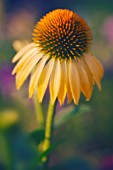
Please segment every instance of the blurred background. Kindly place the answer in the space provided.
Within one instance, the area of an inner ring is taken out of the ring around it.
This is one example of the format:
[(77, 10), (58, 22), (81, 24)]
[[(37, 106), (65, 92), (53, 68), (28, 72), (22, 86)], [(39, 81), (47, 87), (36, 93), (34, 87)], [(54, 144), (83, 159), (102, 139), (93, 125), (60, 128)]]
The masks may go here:
[[(14, 66), (11, 62), (12, 59), (17, 50), (32, 40), (32, 34), (34, 26), (39, 19), (51, 10), (58, 8), (65, 8), (74, 11), (85, 19), (91, 28), (93, 35), (92, 49), (93, 53), (102, 63), (105, 70), (105, 74), (102, 83), (102, 90), (100, 94), (95, 86), (90, 102), (86, 102), (84, 97), (82, 96), (80, 101), (80, 105), (76, 108), (73, 104), (69, 105), (66, 105), (66, 110), (64, 107), (60, 108), (58, 104), (57, 110), (58, 112), (55, 119), (55, 127), (53, 139), (53, 143), (61, 141), (60, 145), (55, 148), (50, 157), (49, 165), (50, 169), (63, 170), (63, 169), (74, 170), (113, 170), (113, 1), (111, 0), (79, 0), (81, 1), (73, 0), (53, 0), (55, 1), (47, 0), (0, 0), (0, 170), (29, 170), (37, 170), (37, 167), (31, 165), (38, 156), (36, 142), (33, 133), (37, 128), (35, 110), (33, 106), (33, 101), (28, 99), (28, 82), (22, 87), (20, 91), (17, 91), (15, 87), (15, 80), (11, 73)], [(43, 107), (46, 111), (47, 95), (44, 100)], [(67, 118), (63, 113), (67, 110)]]

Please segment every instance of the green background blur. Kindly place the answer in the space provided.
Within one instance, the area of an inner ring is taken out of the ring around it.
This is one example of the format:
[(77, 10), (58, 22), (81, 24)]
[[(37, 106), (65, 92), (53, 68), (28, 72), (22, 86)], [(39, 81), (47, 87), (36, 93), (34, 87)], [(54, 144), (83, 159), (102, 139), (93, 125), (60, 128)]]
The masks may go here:
[[(57, 0), (53, 1), (47, 0), (5, 0), (0, 0), (0, 170), (10, 169), (18, 170), (37, 169), (36, 167), (32, 168), (29, 167), (37, 156), (36, 145), (30, 134), (37, 128), (36, 116), (32, 100), (28, 100), (28, 80), (24, 85), (20, 91), (17, 91), (15, 87), (15, 81), (13, 76), (11, 76), (11, 71), (14, 66), (11, 61), (16, 52), (13, 47), (14, 40), (24, 41), (26, 40), (30, 42), (32, 38), (33, 27), (40, 18), (48, 12), (57, 8), (65, 8), (76, 12), (84, 18), (90, 26), (93, 33), (92, 52), (103, 64), (105, 71), (104, 77), (102, 81), (102, 90), (100, 94), (96, 86), (95, 85), (90, 102), (86, 102), (84, 97), (82, 95), (79, 106), (75, 108), (73, 104), (66, 106), (70, 112), (74, 109), (78, 111), (78, 113), (70, 116), (68, 120), (60, 123), (55, 129), (53, 137), (53, 143), (62, 140), (61, 144), (54, 150), (50, 158), (49, 166), (53, 169), (84, 170), (96, 169), (99, 170), (113, 170), (113, 58), (113, 0), (93, 0), (95, 1), (87, 0), (83, 1), (71, 0)], [(65, 109), (58, 106), (57, 111), (59, 112), (57, 116), (59, 120), (61, 115), (61, 119)], [(44, 110), (46, 110), (48, 97), (47, 93), (43, 105)]]

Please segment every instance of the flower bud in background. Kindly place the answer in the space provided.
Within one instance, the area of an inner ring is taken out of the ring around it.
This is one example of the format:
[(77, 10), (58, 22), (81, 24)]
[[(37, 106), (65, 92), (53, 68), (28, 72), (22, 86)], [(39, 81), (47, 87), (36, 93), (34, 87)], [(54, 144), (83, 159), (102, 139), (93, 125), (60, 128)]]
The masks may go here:
[(113, 44), (113, 16), (109, 16), (111, 17), (106, 18), (105, 22), (104, 20), (103, 29), (103, 34), (109, 44)]
[(12, 110), (5, 110), (2, 112), (0, 112), (0, 129), (2, 129), (10, 127), (12, 125), (16, 124), (19, 120), (19, 116), (17, 112)]
[[(22, 10), (20, 11), (16, 11), (9, 15), (7, 19), (6, 28), (7, 26), (7, 31), (6, 33), (7, 37), (12, 38), (20, 39), (21, 38), (28, 38), (32, 31), (34, 23), (34, 13), (30, 12), (26, 10)], [(28, 18), (30, 19), (27, 19)]]

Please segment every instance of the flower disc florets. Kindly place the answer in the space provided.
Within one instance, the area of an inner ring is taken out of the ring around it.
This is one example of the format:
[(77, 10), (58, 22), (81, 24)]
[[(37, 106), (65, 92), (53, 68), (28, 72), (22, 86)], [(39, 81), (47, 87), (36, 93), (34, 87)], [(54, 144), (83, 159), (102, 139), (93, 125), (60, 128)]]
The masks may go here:
[(76, 57), (81, 57), (84, 53), (88, 51), (91, 44), (92, 36), (91, 32), (89, 27), (83, 18), (79, 16), (75, 13), (69, 10), (58, 9), (49, 13), (45, 16), (36, 24), (33, 35), (34, 35), (34, 39), (33, 37), (34, 42), (39, 49), (45, 54), (49, 54), (51, 56), (49, 57), (54, 57), (62, 59), (76, 59)]

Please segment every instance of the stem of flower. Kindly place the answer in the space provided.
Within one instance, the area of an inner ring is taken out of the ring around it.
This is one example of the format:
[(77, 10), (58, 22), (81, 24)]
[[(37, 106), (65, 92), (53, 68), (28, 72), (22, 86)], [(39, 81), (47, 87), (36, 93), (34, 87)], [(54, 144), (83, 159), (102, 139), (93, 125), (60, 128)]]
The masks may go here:
[(41, 105), (38, 101), (37, 95), (35, 93), (33, 99), (34, 105), (36, 116), (36, 118), (38, 123), (38, 127), (39, 129), (44, 127), (44, 117)]
[[(51, 100), (50, 100), (48, 109), (46, 122), (45, 133), (45, 137), (43, 145), (43, 152), (47, 151), (50, 147), (51, 145), (52, 132), (53, 126), (53, 122), (56, 105), (56, 101), (53, 105), (51, 102)], [(48, 161), (48, 156), (44, 156), (46, 157), (43, 157), (42, 161), (45, 165)]]

